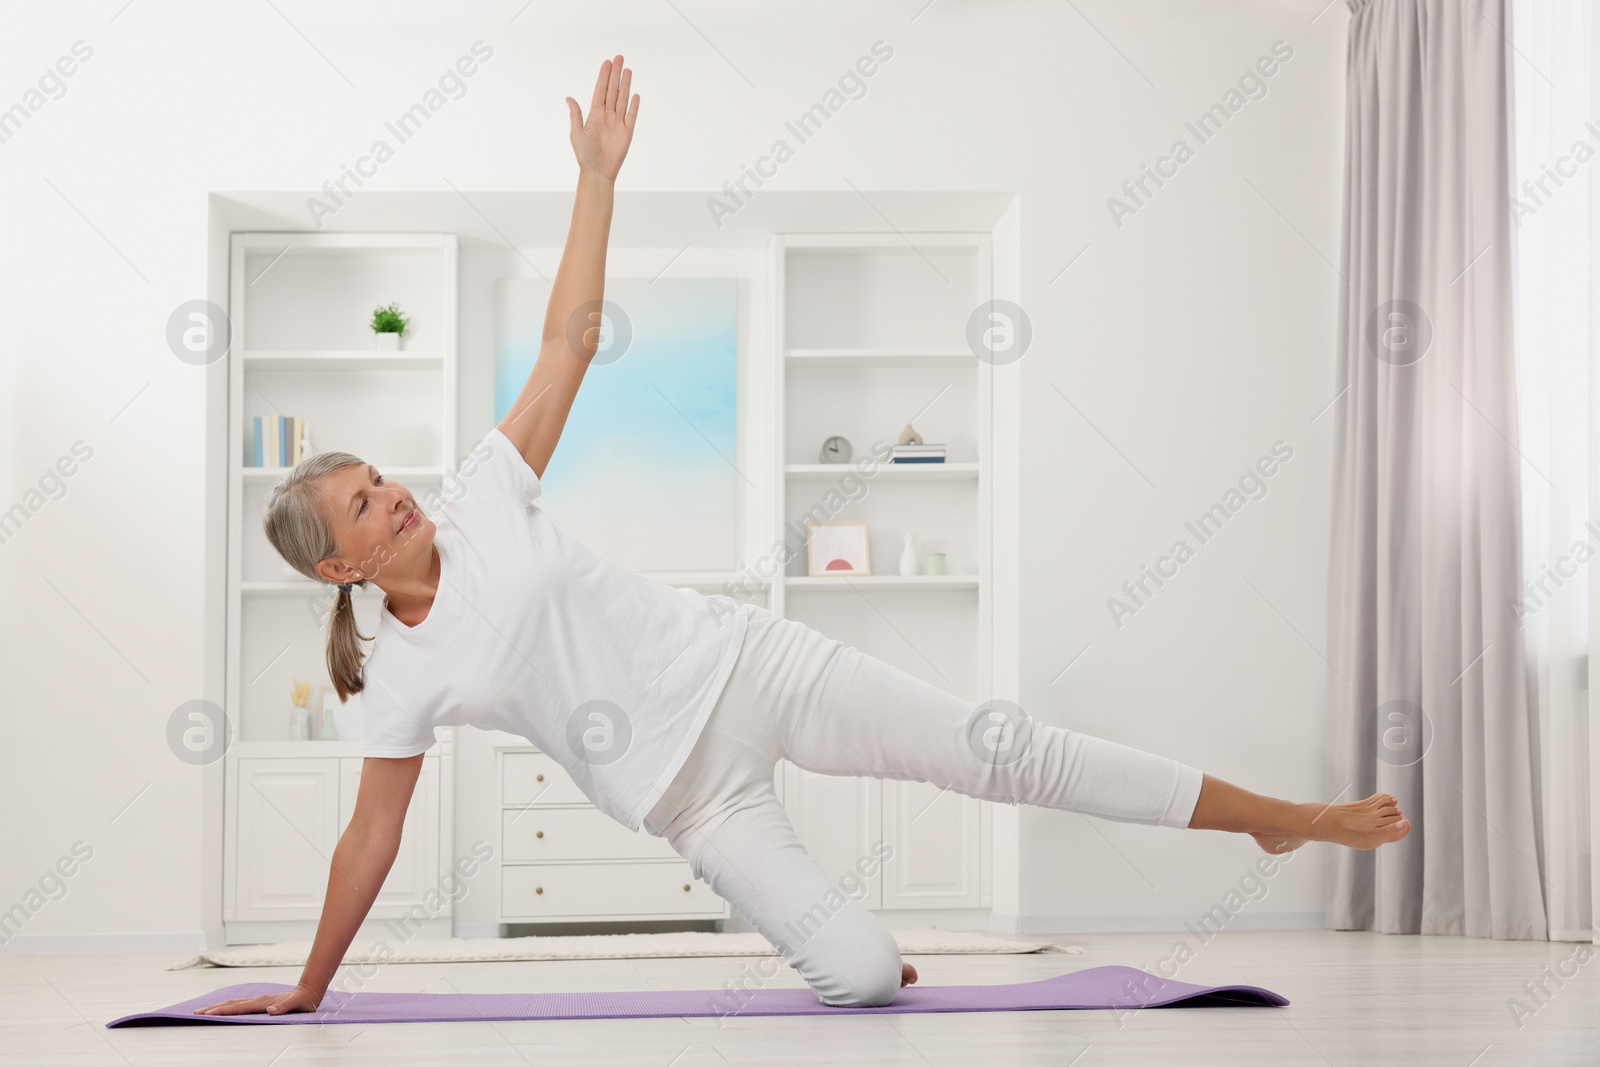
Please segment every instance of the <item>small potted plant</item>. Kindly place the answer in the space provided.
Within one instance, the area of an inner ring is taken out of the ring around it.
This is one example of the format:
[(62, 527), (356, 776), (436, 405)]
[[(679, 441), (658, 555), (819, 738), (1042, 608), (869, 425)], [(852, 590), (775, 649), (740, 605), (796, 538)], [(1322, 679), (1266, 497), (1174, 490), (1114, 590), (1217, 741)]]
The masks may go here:
[(393, 352), (399, 350), (401, 338), (408, 328), (409, 319), (402, 315), (397, 303), (391, 302), (388, 306), (378, 306), (373, 313), (371, 328), (374, 332), (375, 350)]

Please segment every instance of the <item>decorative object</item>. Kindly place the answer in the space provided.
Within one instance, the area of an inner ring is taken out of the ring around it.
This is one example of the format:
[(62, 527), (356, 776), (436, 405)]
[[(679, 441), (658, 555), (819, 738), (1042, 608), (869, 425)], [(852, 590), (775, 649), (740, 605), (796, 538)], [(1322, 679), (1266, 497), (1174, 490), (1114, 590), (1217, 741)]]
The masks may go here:
[(924, 443), (921, 435), (913, 428), (912, 424), (907, 423), (901, 433), (898, 439), (898, 443), (902, 445), (920, 445)]
[(925, 575), (934, 576), (945, 575), (947, 571), (947, 559), (945, 553), (930, 553), (924, 558), (923, 571)]
[(852, 447), (849, 441), (841, 435), (829, 436), (823, 443), (819, 455), (819, 462), (830, 464), (841, 464), (848, 463), (852, 456)]
[[(632, 570), (663, 572), (701, 571), (730, 572), (739, 567), (737, 492), (744, 479), (728, 460), (736, 456), (738, 281), (728, 278), (610, 279), (594, 325), (601, 334), (579, 398), (563, 428), (559, 454), (544, 474), (540, 504), (559, 516), (562, 529), (596, 554)], [(496, 287), (494, 418), (508, 415), (538, 355), (551, 285), (537, 278), (501, 278)]]
[(341, 736), (337, 728), (336, 711), (338, 700), (336, 691), (332, 685), (320, 685), (318, 691), (318, 700), (319, 718), (321, 725), (320, 736), (326, 739), (337, 739)]
[(338, 696), (331, 686), (323, 686), (319, 688), (318, 729), (317, 735), (319, 740), (339, 740), (334, 714)]
[(322, 685), (319, 690), (319, 704), (324, 730), (328, 728), (328, 722), (332, 722), (332, 739), (343, 740), (361, 740), (361, 694), (353, 692), (343, 704), (339, 700), (333, 685)]
[(379, 306), (374, 310), (371, 327), (374, 332), (374, 348), (379, 351), (398, 351), (401, 338), (409, 326), (409, 319), (402, 315), (397, 303), (392, 302), (386, 306)]
[(926, 463), (944, 463), (946, 459), (946, 447), (942, 444), (909, 444), (903, 443), (891, 446), (890, 463), (897, 464)]
[(907, 531), (903, 550), (899, 562), (899, 575), (904, 576), (913, 576), (917, 574), (918, 558), (916, 537), (915, 532)]
[(291, 714), (291, 738), (297, 740), (310, 740), (312, 736), (310, 715), (308, 707), (310, 688), (310, 682), (296, 679), (292, 683), (291, 696), (292, 709)]
[(866, 522), (859, 520), (841, 520), (821, 523), (810, 522), (806, 524), (807, 536), (808, 574), (812, 576), (849, 577), (870, 575), (870, 557)]

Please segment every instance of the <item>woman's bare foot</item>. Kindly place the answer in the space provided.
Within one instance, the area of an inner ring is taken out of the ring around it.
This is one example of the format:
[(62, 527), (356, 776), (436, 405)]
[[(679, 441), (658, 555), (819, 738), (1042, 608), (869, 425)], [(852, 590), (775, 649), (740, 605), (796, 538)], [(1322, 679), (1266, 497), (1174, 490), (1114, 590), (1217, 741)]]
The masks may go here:
[(918, 976), (916, 969), (909, 963), (903, 963), (902, 970), (902, 987), (916, 983)]
[(1376, 793), (1362, 801), (1335, 805), (1302, 804), (1294, 806), (1296, 823), (1303, 822), (1292, 831), (1258, 832), (1250, 834), (1265, 851), (1276, 855), (1292, 851), (1310, 840), (1331, 842), (1358, 849), (1369, 850), (1385, 843), (1401, 840), (1409, 831), (1411, 823), (1400, 814), (1395, 798), (1390, 794)]

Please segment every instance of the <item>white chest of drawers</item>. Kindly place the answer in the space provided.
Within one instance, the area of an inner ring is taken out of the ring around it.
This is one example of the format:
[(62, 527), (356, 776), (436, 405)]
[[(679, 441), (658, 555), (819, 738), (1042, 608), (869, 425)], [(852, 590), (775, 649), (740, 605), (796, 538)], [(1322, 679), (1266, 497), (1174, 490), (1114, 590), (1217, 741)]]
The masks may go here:
[(495, 754), (499, 782), (501, 871), (499, 921), (505, 923), (719, 919), (728, 917), (729, 908), (706, 884), (694, 877), (689, 866), (663, 839), (627, 829), (594, 807), (555, 760), (531, 746), (497, 746)]

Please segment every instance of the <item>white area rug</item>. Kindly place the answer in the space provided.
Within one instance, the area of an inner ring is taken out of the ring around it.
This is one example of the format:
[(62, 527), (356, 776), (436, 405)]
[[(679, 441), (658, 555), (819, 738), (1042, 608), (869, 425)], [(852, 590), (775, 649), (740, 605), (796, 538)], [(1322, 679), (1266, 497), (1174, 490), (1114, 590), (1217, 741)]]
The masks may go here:
[[(610, 935), (538, 936), (472, 939), (419, 939), (397, 944), (388, 939), (352, 946), (342, 962), (349, 964), (393, 962), (415, 963), (733, 956), (768, 956), (775, 951), (758, 933), (676, 932)], [(1036, 939), (998, 937), (976, 932), (947, 931), (928, 926), (892, 932), (903, 955), (1085, 953), (1083, 947)], [(272, 944), (215, 949), (167, 968), (173, 970), (207, 966), (230, 967), (304, 966), (312, 942), (292, 941)]]

